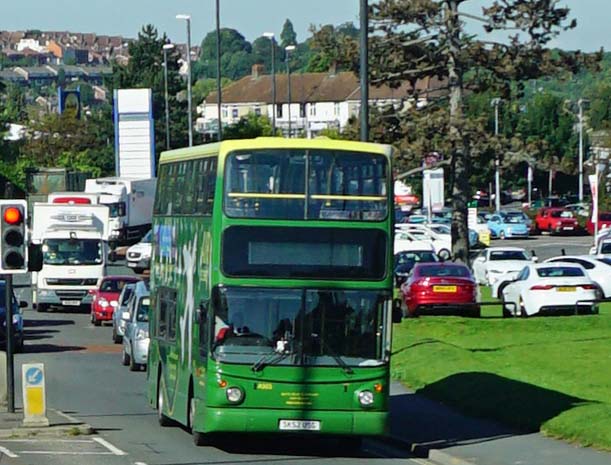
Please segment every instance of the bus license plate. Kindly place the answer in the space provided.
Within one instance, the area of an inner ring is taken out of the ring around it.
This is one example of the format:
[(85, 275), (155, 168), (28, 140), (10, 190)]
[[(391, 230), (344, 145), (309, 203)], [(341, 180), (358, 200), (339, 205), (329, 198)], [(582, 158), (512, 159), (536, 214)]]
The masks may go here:
[(279, 425), (279, 430), (294, 431), (320, 431), (320, 421), (312, 420), (280, 420)]
[(61, 302), (61, 304), (64, 306), (80, 306), (81, 304), (82, 303), (78, 300), (66, 300)]

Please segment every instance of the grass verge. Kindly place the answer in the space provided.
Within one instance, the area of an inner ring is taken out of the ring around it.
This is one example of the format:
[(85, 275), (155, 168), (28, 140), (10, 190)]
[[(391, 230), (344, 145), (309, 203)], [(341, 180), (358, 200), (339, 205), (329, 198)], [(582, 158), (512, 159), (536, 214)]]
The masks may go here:
[[(425, 396), (439, 400), (469, 415), (491, 418), (528, 432), (537, 431), (586, 446), (591, 446), (611, 451), (611, 304), (602, 304), (600, 315), (518, 319), (502, 319), (500, 306), (483, 307), (481, 319), (450, 317), (425, 317), (404, 320), (394, 328), (392, 376)], [(483, 301), (490, 301), (489, 292), (483, 291)]]

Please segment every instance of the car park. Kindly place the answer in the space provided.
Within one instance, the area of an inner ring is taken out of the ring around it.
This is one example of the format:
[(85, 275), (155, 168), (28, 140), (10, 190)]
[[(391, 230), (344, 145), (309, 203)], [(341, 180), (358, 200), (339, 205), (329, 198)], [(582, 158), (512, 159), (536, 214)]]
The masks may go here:
[(480, 307), (478, 303), (479, 289), (469, 269), (464, 265), (456, 263), (420, 263), (415, 266), (406, 282), (401, 287), (402, 294), (407, 316), (416, 316), (425, 314), (448, 313), (457, 313), (462, 315), (476, 317), (480, 317)]
[(611, 258), (602, 256), (582, 255), (569, 255), (565, 256), (559, 256), (548, 259), (543, 263), (565, 263), (578, 265), (584, 268), (589, 276), (602, 290), (604, 298), (611, 298)]
[(577, 220), (574, 216), (572, 212), (563, 208), (541, 208), (538, 212), (535, 218), (535, 227), (537, 232), (545, 231), (551, 234), (573, 234), (577, 233), (579, 229), (579, 225)]
[(126, 312), (132, 295), (136, 285), (137, 281), (133, 281), (125, 284), (118, 299), (118, 308), (113, 312), (112, 323), (113, 327), (112, 334), (112, 340), (116, 343), (121, 343), (123, 338), (124, 333), (127, 322), (127, 320), (123, 318), (124, 312)]
[(597, 313), (598, 307), (595, 301), (601, 297), (602, 292), (598, 285), (590, 278), (584, 268), (578, 265), (562, 263), (529, 264), (519, 273), (517, 277), (505, 286), (502, 291), (503, 309), (503, 316), (520, 316), (525, 317), (537, 314), (551, 314)]
[(536, 257), (531, 256), (525, 249), (514, 247), (491, 247), (480, 252), (473, 261), (472, 267), (474, 276), (477, 282), (481, 284), (492, 286), (498, 281), (502, 279), (512, 279), (528, 264), (536, 260)]
[(125, 332), (123, 338), (122, 364), (128, 366), (131, 371), (136, 371), (146, 366), (148, 358), (149, 336), (149, 326), (148, 319), (150, 303), (150, 291), (148, 281), (140, 281), (136, 285), (127, 310), (123, 316), (127, 321)]
[(438, 262), (439, 259), (433, 250), (427, 249), (423, 250), (404, 251), (394, 255), (394, 272), (395, 286), (400, 287), (406, 280), (413, 268), (418, 263), (423, 263)]
[(126, 252), (126, 256), (127, 266), (133, 269), (135, 273), (139, 274), (150, 268), (150, 264), (152, 249), (152, 230), (148, 230), (150, 231), (137, 243), (128, 248)]
[[(607, 228), (611, 228), (611, 212), (601, 212), (598, 216), (598, 230), (599, 232)], [(595, 223), (593, 222), (591, 216), (586, 223), (586, 229), (590, 235), (594, 235), (596, 231)]]
[(500, 212), (492, 215), (488, 221), (488, 226), (492, 238), (504, 239), (509, 238), (524, 238), (529, 236), (529, 228), (527, 224), (517, 216), (508, 216), (505, 212)]
[(91, 323), (96, 326), (100, 326), (102, 322), (111, 321), (115, 310), (119, 306), (118, 299), (123, 288), (127, 283), (137, 281), (139, 278), (135, 276), (105, 276), (99, 283), (96, 289), (90, 291), (92, 296), (91, 309)]
[[(22, 352), (24, 347), (24, 327), (22, 309), (27, 307), (27, 302), (23, 301), (18, 302), (13, 291), (12, 299), (13, 341), (13, 347), (15, 352)], [(5, 347), (7, 338), (6, 335), (6, 284), (6, 280), (0, 280), (0, 347)]]

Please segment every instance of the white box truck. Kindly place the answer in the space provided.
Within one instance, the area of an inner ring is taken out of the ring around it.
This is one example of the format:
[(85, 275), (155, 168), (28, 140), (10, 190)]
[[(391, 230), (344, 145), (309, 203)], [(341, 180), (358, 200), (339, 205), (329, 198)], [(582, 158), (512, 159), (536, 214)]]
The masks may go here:
[(140, 179), (112, 177), (91, 179), (86, 180), (85, 193), (99, 194), (98, 203), (109, 206), (110, 216), (110, 240), (118, 242), (119, 244), (134, 243), (140, 240), (151, 227), (156, 184), (156, 178)]
[(105, 275), (105, 266), (108, 260), (109, 210), (106, 205), (78, 205), (43, 203), (35, 203), (33, 209), (33, 219), (31, 235), (32, 244), (41, 244), (43, 259), (42, 269), (32, 274), (32, 301), (39, 312), (46, 311), (51, 306), (71, 307), (75, 308), (91, 303), (91, 295), (89, 291), (96, 288), (99, 280)]

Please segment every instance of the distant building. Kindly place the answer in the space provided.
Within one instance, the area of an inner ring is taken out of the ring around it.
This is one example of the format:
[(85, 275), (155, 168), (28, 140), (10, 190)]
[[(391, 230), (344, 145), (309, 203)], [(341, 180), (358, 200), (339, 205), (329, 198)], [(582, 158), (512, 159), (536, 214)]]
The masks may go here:
[[(336, 72), (332, 71), (325, 73), (291, 73), (291, 102), (289, 111), (287, 74), (276, 74), (276, 127), (288, 135), (289, 117), (290, 112), (291, 130), (292, 134), (302, 134), (309, 137), (315, 136), (325, 129), (333, 129), (344, 130), (351, 117), (358, 116), (360, 108), (360, 84), (357, 76), (351, 72)], [(263, 65), (254, 65), (250, 76), (245, 77), (223, 89), (221, 115), (223, 126), (235, 123), (248, 114), (266, 115), (272, 120), (272, 76), (264, 73)], [(442, 85), (436, 78), (428, 78), (417, 82), (416, 86), (421, 96), (418, 102), (410, 101), (411, 87), (407, 82), (396, 89), (385, 86), (370, 88), (369, 95), (370, 105), (375, 106), (395, 105), (398, 109), (415, 104), (422, 105), (435, 94), (440, 94)], [(196, 123), (196, 129), (203, 133), (215, 133), (218, 126), (218, 101), (216, 93), (211, 93), (198, 107), (199, 117)]]

